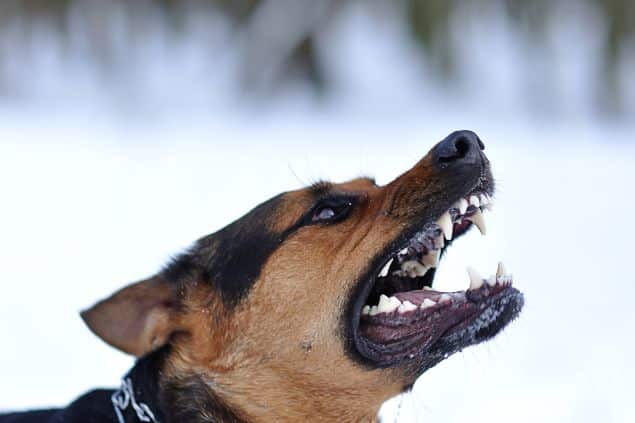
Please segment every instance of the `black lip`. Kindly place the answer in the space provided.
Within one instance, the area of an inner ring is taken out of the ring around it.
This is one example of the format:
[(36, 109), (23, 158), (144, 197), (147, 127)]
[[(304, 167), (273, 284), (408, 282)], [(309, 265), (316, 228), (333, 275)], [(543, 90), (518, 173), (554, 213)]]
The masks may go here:
[(474, 321), (481, 316), (482, 312), (476, 314), (470, 318), (449, 329), (425, 351), (425, 358), (419, 363), (417, 367), (412, 369), (416, 375), (420, 374), (429, 369), (452, 354), (472, 345), (478, 344), (494, 337), (519, 315), (524, 305), (524, 297), (522, 293), (510, 285), (481, 304), (484, 310), (488, 308), (496, 308), (499, 316), (487, 325), (478, 329), (474, 329)]
[[(345, 328), (346, 336), (346, 347), (348, 354), (361, 364), (369, 368), (388, 367), (399, 363), (385, 363), (378, 357), (372, 357), (368, 345), (370, 341), (361, 336), (359, 329), (361, 310), (375, 283), (378, 274), (385, 264), (426, 224), (435, 221), (455, 203), (456, 199), (448, 204), (443, 204), (433, 213), (434, 218), (421, 217), (412, 223), (385, 248), (373, 258), (367, 270), (353, 289), (346, 311)], [(475, 186), (456, 198), (461, 198), (477, 191), (493, 196), (493, 184), (489, 178), (482, 180), (483, 173)], [(447, 242), (443, 250), (451, 243)]]

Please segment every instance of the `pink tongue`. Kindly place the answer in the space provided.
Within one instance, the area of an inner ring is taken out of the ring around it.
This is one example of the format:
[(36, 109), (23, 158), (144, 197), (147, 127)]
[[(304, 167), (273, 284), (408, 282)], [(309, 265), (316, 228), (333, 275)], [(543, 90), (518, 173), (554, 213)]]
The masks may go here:
[(406, 300), (416, 305), (421, 305), (425, 299), (429, 299), (437, 302), (440, 296), (445, 293), (432, 290), (416, 290), (412, 291), (400, 292), (392, 294), (402, 302), (406, 301)]

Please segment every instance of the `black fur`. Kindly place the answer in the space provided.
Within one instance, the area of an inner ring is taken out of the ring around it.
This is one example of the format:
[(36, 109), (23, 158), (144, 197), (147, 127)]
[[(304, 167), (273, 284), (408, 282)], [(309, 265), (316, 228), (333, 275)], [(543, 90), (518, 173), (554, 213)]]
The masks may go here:
[[(220, 399), (200, 378), (191, 376), (175, 380), (169, 380), (162, 384), (163, 390), (159, 384), (159, 377), (165, 358), (169, 353), (169, 347), (165, 347), (139, 360), (125, 377), (132, 381), (136, 401), (147, 405), (159, 423), (186, 423), (209, 422), (208, 417), (214, 422), (231, 423), (241, 423), (245, 420)], [(115, 390), (100, 389), (92, 391), (82, 396), (65, 408), (40, 410), (0, 415), (0, 423), (119, 423), (111, 398)], [(133, 409), (130, 405), (122, 413), (126, 423), (141, 423)]]
[[(309, 205), (305, 214), (289, 227), (277, 232), (271, 229), (274, 217), (280, 206), (283, 193), (261, 204), (239, 219), (217, 232), (200, 239), (186, 252), (174, 259), (163, 271), (163, 277), (176, 284), (183, 283), (197, 277), (210, 283), (220, 295), (227, 307), (232, 308), (245, 297), (259, 276), (263, 266), (274, 251), (290, 236), (302, 226), (312, 224), (311, 217), (315, 206), (328, 201), (345, 201), (352, 205), (357, 201), (354, 196), (344, 194), (333, 197), (327, 197), (332, 187), (331, 183), (321, 182), (310, 187), (310, 191), (314, 199), (314, 204)], [(334, 224), (344, 219), (348, 214), (348, 210), (335, 220), (325, 224)]]
[(164, 404), (171, 404), (167, 421), (172, 422), (184, 422), (193, 423), (202, 422), (202, 415), (206, 418), (205, 422), (241, 423), (246, 421), (227, 404), (215, 394), (206, 383), (196, 376), (190, 376), (179, 379), (167, 381), (161, 398)]
[[(205, 264), (205, 279), (211, 282), (216, 290), (220, 293), (225, 303), (230, 306), (236, 305), (248, 292), (258, 278), (262, 267), (270, 256), (284, 240), (280, 233), (274, 233), (268, 228), (272, 214), (276, 211), (282, 196), (277, 196), (263, 203), (238, 220), (227, 226), (210, 237), (212, 248)], [(207, 238), (198, 242), (202, 246), (208, 243)]]
[(268, 258), (289, 234), (276, 233), (269, 229), (272, 216), (280, 205), (281, 194), (261, 204), (239, 219), (217, 232), (200, 239), (189, 250), (172, 261), (161, 273), (166, 279), (177, 284), (186, 282), (192, 278), (198, 277), (212, 284), (223, 300), (226, 306), (232, 308), (246, 295), (259, 276), (262, 267)]
[(321, 180), (311, 184), (308, 188), (309, 191), (314, 197), (318, 198), (329, 193), (333, 189), (333, 185), (330, 181)]

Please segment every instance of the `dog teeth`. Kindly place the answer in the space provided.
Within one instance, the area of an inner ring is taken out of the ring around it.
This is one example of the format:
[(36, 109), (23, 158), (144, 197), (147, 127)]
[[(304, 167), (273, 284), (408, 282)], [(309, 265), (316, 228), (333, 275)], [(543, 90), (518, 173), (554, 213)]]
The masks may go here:
[(500, 262), (497, 269), (496, 276), (496, 282), (502, 285), (511, 285), (513, 279), (511, 274), (506, 273), (506, 271), (504, 265)]
[(478, 289), (482, 286), (484, 281), (480, 274), (473, 268), (471, 267), (467, 267), (467, 271), (470, 279), (470, 284), (469, 288), (470, 290), (474, 290)]
[(388, 313), (392, 312), (398, 308), (402, 303), (395, 297), (387, 297), (386, 295), (382, 294), (380, 298), (377, 311), (380, 313)]
[(379, 311), (383, 311), (387, 309), (390, 301), (388, 297), (386, 295), (382, 294), (381, 296), (380, 294), (380, 299), (378, 305), (378, 309)]
[(372, 316), (373, 316), (379, 313), (377, 304), (376, 306), (375, 304), (374, 306), (370, 307), (369, 315)]
[(500, 278), (497, 279), (497, 283), (501, 285), (510, 285), (511, 283), (511, 275), (505, 275)]
[(401, 268), (407, 275), (411, 277), (424, 276), (428, 269), (428, 268), (418, 261), (414, 260), (409, 260), (401, 264)]
[(362, 315), (369, 315), (371, 307), (369, 305), (365, 305), (362, 309)]
[(410, 302), (406, 300), (400, 306), (399, 304), (398, 311), (399, 313), (403, 313), (415, 310), (417, 309), (417, 306)]
[(473, 224), (477, 226), (482, 235), (486, 235), (486, 227), (484, 219), (481, 210), (477, 208), (475, 213), (471, 216), (465, 218), (473, 223)]
[(480, 206), (480, 202), (479, 198), (475, 195), (471, 195), (469, 199), (469, 204), (474, 206), (477, 208), (481, 207)]
[(425, 298), (420, 306), (421, 309), (424, 309), (432, 307), (436, 305), (436, 302), (428, 298)]
[(491, 275), (486, 281), (489, 286), (493, 287), (495, 286), (497, 281), (495, 276)]
[(480, 205), (483, 206), (487, 206), (490, 202), (487, 194), (485, 193), (482, 194), (481, 193), (479, 197), (480, 201)]
[(450, 240), (452, 239), (453, 231), (453, 226), (452, 219), (449, 213), (450, 212), (446, 212), (438, 219), (437, 223), (440, 227), (442, 230), (445, 237), (445, 239)]
[(459, 200), (458, 200), (455, 206), (459, 211), (460, 216), (461, 215), (463, 215), (466, 213), (468, 206), (468, 202), (466, 199), (462, 198)]
[(497, 279), (501, 277), (506, 274), (506, 270), (502, 262), (499, 262), (497, 267), (496, 276)]
[(392, 257), (384, 266), (380, 272), (379, 275), (379, 277), (386, 277), (388, 274), (390, 268), (394, 259)]

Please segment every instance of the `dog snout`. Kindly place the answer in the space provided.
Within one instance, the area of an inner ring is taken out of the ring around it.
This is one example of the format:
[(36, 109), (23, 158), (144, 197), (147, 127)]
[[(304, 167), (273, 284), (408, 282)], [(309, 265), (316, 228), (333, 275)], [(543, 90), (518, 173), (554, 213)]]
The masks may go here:
[(435, 163), (439, 168), (444, 169), (480, 164), (484, 158), (482, 151), (485, 147), (483, 143), (474, 132), (467, 130), (463, 130), (453, 132), (437, 145), (434, 150), (434, 157)]

